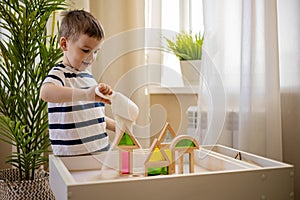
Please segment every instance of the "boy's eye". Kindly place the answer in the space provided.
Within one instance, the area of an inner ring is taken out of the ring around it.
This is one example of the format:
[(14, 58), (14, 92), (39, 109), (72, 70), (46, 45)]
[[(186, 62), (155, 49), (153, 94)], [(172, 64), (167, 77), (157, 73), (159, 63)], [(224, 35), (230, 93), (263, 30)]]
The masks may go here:
[(83, 49), (81, 50), (85, 53), (89, 53), (91, 51), (89, 50)]

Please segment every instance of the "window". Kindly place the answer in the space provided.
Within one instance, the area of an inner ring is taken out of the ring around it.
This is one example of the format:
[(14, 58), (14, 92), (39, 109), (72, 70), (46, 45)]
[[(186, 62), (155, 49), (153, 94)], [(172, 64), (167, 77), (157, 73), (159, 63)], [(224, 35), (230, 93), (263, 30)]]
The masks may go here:
[(177, 32), (182, 31), (191, 31), (195, 33), (200, 31), (202, 32), (204, 28), (203, 26), (203, 22), (202, 1), (200, 0), (162, 0), (161, 3), (161, 28), (166, 29), (172, 30)]
[[(146, 3), (146, 28), (159, 28), (165, 30), (169, 30), (174, 32), (178, 32), (182, 31), (195, 33), (199, 32), (204, 33), (203, 16), (203, 11), (202, 0), (148, 0)], [(160, 54), (160, 58), (161, 70), (159, 75), (161, 84), (162, 85), (170, 87), (174, 87), (183, 86), (183, 82), (181, 77), (181, 73), (178, 59), (174, 55), (167, 52), (161, 51)], [(157, 61), (157, 54), (155, 55), (147, 51), (148, 63), (156, 59)], [(179, 76), (174, 75), (170, 76), (172, 72), (175, 74), (179, 74)], [(163, 40), (161, 43), (163, 44)]]

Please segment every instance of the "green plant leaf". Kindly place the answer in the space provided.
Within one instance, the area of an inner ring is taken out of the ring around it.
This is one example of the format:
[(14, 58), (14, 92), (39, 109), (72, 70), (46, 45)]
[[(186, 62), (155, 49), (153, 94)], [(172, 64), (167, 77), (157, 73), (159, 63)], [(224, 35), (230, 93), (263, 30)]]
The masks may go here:
[(204, 36), (199, 33), (196, 34), (192, 36), (190, 33), (182, 32), (178, 34), (174, 40), (168, 39), (170, 38), (165, 38), (167, 43), (167, 49), (170, 51), (180, 59), (178, 60), (201, 60), (202, 58), (202, 49), (204, 38)]
[(57, 38), (52, 29), (49, 36), (47, 30), (47, 21), (56, 11), (65, 9), (65, 5), (64, 0), (0, 0), (0, 26), (1, 30), (0, 37), (0, 112), (4, 116), (0, 118), (0, 128), (1, 140), (15, 146), (16, 151), (9, 157), (7, 161), (20, 170), (20, 174), (24, 174), (25, 179), (33, 179), (33, 171), (38, 167), (48, 161), (43, 153), (47, 152), (50, 145), (47, 129), (48, 129), (47, 104), (39, 98), (39, 93), (42, 83), (49, 71), (62, 57), (62, 53), (56, 40)]

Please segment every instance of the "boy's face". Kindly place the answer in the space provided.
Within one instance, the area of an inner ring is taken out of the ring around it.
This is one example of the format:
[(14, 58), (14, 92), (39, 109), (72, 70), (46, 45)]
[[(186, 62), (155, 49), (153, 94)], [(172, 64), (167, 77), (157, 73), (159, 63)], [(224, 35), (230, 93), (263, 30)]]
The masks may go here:
[(100, 44), (101, 42), (102, 41), (84, 34), (80, 34), (77, 40), (67, 40), (66, 38), (62, 37), (60, 40), (60, 45), (62, 49), (64, 52), (63, 60), (63, 64), (73, 67), (78, 70), (81, 71), (85, 70), (88, 67), (95, 61), (96, 57), (97, 54), (100, 49)]

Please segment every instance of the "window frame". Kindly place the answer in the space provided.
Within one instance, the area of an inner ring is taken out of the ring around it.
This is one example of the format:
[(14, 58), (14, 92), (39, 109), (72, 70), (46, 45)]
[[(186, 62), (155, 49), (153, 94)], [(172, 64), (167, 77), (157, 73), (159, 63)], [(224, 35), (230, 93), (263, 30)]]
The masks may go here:
[[(203, 10), (203, 4), (202, 0), (145, 0), (145, 28), (157, 28), (161, 29), (163, 34), (166, 31), (171, 31), (175, 33), (182, 31), (195, 33), (198, 32), (204, 33)], [(167, 51), (166, 46), (165, 38), (163, 36), (161, 39), (161, 46), (165, 49), (153, 52), (153, 50), (145, 50), (146, 62), (147, 65), (151, 65), (153, 63), (160, 64), (161, 69), (158, 73), (157, 69), (155, 72), (151, 71), (151, 67), (149, 67), (149, 80), (155, 80), (155, 82), (160, 82), (161, 86), (174, 87), (183, 87), (183, 81), (182, 79), (179, 61), (173, 54)], [(177, 28), (173, 29), (164, 25), (171, 19), (163, 19), (164, 15), (163, 13), (165, 8), (172, 4), (173, 5), (177, 4), (176, 6), (178, 9), (178, 23)], [(193, 3), (198, 3), (200, 6), (198, 16), (202, 16), (199, 20), (199, 24), (196, 24), (193, 18), (197, 12), (196, 11), (197, 6), (193, 6)], [(170, 70), (174, 72), (180, 76), (173, 76), (173, 79), (169, 77)]]

